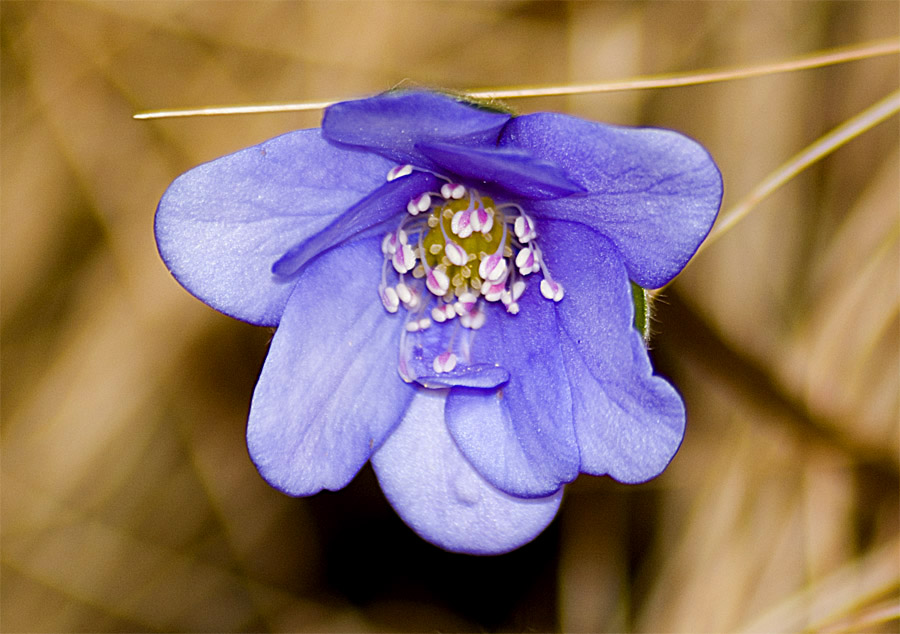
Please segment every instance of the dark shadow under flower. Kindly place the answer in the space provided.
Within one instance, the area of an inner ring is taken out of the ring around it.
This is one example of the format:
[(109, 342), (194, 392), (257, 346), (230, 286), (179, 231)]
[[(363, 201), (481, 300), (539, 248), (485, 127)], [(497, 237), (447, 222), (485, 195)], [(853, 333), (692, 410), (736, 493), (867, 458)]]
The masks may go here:
[(160, 254), (182, 286), (214, 308), (251, 323), (278, 327), (252, 401), (248, 429), (249, 453), (269, 483), (292, 496), (344, 487), (370, 459), (386, 495), (403, 519), (424, 538), (448, 550), (483, 554), (505, 552), (530, 541), (554, 518), (565, 484), (585, 472), (635, 484), (654, 477), (666, 467), (681, 443), (685, 420), (683, 401), (671, 385), (654, 374), (641, 337), (635, 328), (631, 281), (649, 289), (668, 283), (684, 266), (712, 227), (722, 196), (721, 176), (708, 153), (695, 142), (672, 131), (615, 127), (548, 112), (521, 116), (490, 112), (433, 92), (405, 92), (337, 104), (326, 111), (322, 129), (293, 132), (198, 167), (175, 180), (162, 199), (155, 219)]

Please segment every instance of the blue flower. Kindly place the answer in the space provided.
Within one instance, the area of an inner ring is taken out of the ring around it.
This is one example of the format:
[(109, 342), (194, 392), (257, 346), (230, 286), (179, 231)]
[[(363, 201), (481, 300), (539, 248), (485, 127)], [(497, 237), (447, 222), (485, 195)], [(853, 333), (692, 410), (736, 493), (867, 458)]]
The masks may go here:
[(666, 284), (683, 268), (711, 228), (721, 202), (722, 178), (706, 150), (672, 130), (619, 128), (550, 112), (513, 117), (430, 92), (402, 92), (334, 105), (326, 110), (321, 129), (298, 130), (195, 168), (178, 178), (163, 196), (156, 215), (156, 235), (161, 256), (181, 285), (210, 306), (243, 321), (278, 327), (251, 403), (247, 435), (250, 454), (264, 479), (287, 494), (301, 496), (341, 489), (369, 459), (388, 499), (409, 526), (426, 539), (448, 550), (483, 554), (507, 552), (533, 539), (555, 517), (565, 485), (584, 472), (634, 484), (654, 477), (666, 467), (681, 443), (685, 420), (683, 401), (671, 385), (653, 374), (643, 340), (633, 325), (632, 282), (649, 289)]

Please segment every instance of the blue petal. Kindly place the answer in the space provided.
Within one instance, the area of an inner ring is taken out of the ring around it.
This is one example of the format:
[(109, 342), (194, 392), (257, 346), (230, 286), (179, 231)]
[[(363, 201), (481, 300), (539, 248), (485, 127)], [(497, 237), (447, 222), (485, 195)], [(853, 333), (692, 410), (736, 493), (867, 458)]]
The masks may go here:
[(439, 166), (426, 159), (415, 147), (417, 143), (428, 143), (438, 141), (450, 141), (463, 145), (495, 145), (503, 126), (511, 119), (510, 115), (490, 112), (473, 107), (448, 96), (427, 92), (394, 92), (366, 99), (338, 103), (326, 109), (322, 125), (323, 134), (329, 141), (374, 151), (399, 163), (407, 163), (434, 170)]
[(483, 476), (496, 487), (517, 497), (540, 497), (554, 492), (563, 484), (577, 477), (579, 470), (579, 457), (573, 424), (572, 402), (563, 358), (559, 346), (554, 304), (540, 297), (537, 284), (531, 283), (519, 302), (522, 311), (516, 316), (507, 315), (502, 307), (492, 306), (484, 326), (476, 332), (471, 357), (481, 362), (494, 362), (510, 372), (509, 383), (499, 389), (492, 390), (457, 387), (451, 391), (447, 404), (447, 420), (450, 431), (464, 455)]
[(393, 181), (384, 183), (377, 189), (339, 216), (324, 229), (288, 250), (272, 265), (272, 273), (286, 278), (295, 275), (310, 260), (324, 251), (344, 243), (348, 240), (362, 238), (395, 229), (399, 222), (399, 218), (407, 213), (406, 208), (409, 201), (423, 192), (434, 190), (439, 181), (432, 174), (417, 172)]
[(174, 181), (162, 198), (156, 214), (156, 236), (161, 256), (178, 281), (195, 296), (219, 311), (259, 325), (277, 325), (294, 284), (272, 275), (271, 266), (286, 250), (326, 227), (332, 220), (383, 182), (392, 164), (378, 156), (342, 150), (324, 142), (317, 129), (293, 132), (192, 169)]
[(377, 286), (380, 280), (381, 254), (377, 238), (357, 242), (328, 252), (305, 268), (287, 305), (253, 396), (247, 433), (249, 453), (266, 481), (290, 495), (310, 495), (324, 488), (334, 490), (345, 486), (400, 420), (416, 390), (397, 375), (397, 349), (402, 319), (387, 314), (378, 299)]
[(535, 538), (550, 522), (556, 514), (562, 495), (561, 490), (548, 497), (533, 499), (522, 499), (507, 495), (487, 483), (461, 454), (446, 429), (443, 413), (446, 391), (420, 389), (401, 423), (372, 458), (372, 463), (384, 493), (403, 520), (424, 539), (447, 550), (475, 554), (501, 554), (519, 547)]
[(608, 379), (609, 368), (588, 363), (577, 345), (567, 336), (562, 338), (575, 404), (575, 426), (582, 458), (581, 470), (592, 475), (609, 475), (620, 482), (637, 483), (646, 481), (658, 475), (666, 468), (679, 448), (684, 435), (685, 413), (683, 402), (673, 387), (663, 379), (653, 375), (642, 339), (635, 331), (629, 335), (633, 355), (627, 372), (632, 376), (615, 382)]
[(416, 148), (443, 169), (443, 173), (461, 176), (465, 179), (489, 183), (517, 196), (532, 199), (552, 199), (585, 192), (584, 188), (570, 180), (563, 169), (557, 165), (520, 151), (496, 148), (475, 148), (463, 145), (433, 142), (416, 144)]
[(652, 374), (652, 368), (643, 341), (633, 325), (633, 307), (627, 274), (615, 247), (595, 232), (577, 223), (552, 222), (541, 226), (541, 243), (552, 274), (566, 288), (566, 295), (557, 306), (562, 333), (561, 343), (573, 396), (575, 428), (581, 453), (581, 471), (597, 475), (608, 474), (620, 481), (631, 483), (644, 481), (658, 475), (668, 464), (681, 444), (686, 416), (681, 398), (666, 381)]
[(595, 123), (559, 114), (540, 113), (516, 118), (505, 129), (500, 145), (532, 151), (536, 156), (560, 164), (572, 179), (586, 188), (590, 194), (534, 204), (530, 207), (535, 216), (582, 222), (610, 238), (622, 254), (631, 279), (646, 288), (660, 287), (673, 278), (685, 265), (710, 230), (718, 212), (722, 194), (722, 181), (718, 169), (704, 148), (692, 140), (670, 130), (625, 128)]

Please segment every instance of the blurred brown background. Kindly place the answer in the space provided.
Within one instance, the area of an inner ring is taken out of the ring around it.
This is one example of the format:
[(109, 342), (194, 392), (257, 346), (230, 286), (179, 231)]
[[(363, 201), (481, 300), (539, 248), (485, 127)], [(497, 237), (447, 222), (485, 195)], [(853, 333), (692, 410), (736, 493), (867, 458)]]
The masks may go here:
[[(477, 558), (447, 554), (421, 541), (391, 512), (367, 467), (345, 491), (295, 501), (263, 483), (247, 457), (243, 437), (249, 400), (271, 333), (219, 315), (182, 291), (155, 253), (153, 208), (170, 180), (193, 165), (292, 129), (318, 125), (319, 113), (137, 122), (130, 118), (137, 109), (360, 96), (383, 90), (406, 78), (449, 88), (596, 80), (788, 59), (801, 53), (898, 35), (897, 2), (1, 2), (2, 65), (2, 571), (0, 626), (6, 632), (121, 631), (800, 631), (898, 631), (900, 540), (898, 536), (898, 306), (900, 227), (898, 220), (898, 120), (895, 115), (794, 179), (695, 261), (661, 299), (653, 346), (658, 368), (683, 390), (690, 415), (685, 443), (667, 473), (649, 484), (631, 487), (584, 476), (570, 488), (559, 517), (535, 542), (508, 556)], [(551, 109), (598, 120), (676, 128), (705, 143), (719, 163), (726, 182), (726, 210), (792, 154), (898, 87), (898, 59), (890, 56), (833, 67), (700, 87), (515, 101), (520, 112)]]

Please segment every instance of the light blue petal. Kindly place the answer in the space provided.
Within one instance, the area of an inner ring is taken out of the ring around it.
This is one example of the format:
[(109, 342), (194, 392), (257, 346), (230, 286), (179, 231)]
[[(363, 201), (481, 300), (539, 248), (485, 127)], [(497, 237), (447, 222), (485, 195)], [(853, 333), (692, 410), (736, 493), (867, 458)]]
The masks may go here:
[(323, 229), (339, 215), (382, 183), (393, 164), (378, 156), (335, 148), (322, 139), (318, 130), (303, 130), (287, 134), (194, 168), (176, 179), (163, 196), (156, 213), (156, 236), (161, 256), (178, 281), (193, 294), (212, 307), (233, 317), (261, 325), (277, 325), (294, 283), (272, 275), (271, 267), (287, 250)]
[(621, 252), (631, 279), (646, 288), (656, 288), (671, 280), (685, 265), (710, 230), (718, 212), (722, 195), (721, 175), (707, 151), (693, 140), (670, 130), (629, 128), (601, 124), (559, 114), (537, 113), (516, 118), (505, 127), (501, 146), (527, 150), (539, 157), (561, 165), (571, 179), (583, 186), (589, 193), (556, 200), (529, 203), (534, 216), (582, 222), (607, 236)]
[(501, 554), (522, 546), (542, 532), (556, 514), (562, 497), (562, 490), (546, 498), (522, 499), (507, 495), (487, 483), (461, 454), (446, 429), (443, 416), (446, 391), (419, 389), (402, 422), (371, 459), (384, 494), (404, 521), (423, 538), (446, 550), (474, 554)]
[(684, 405), (677, 392), (662, 378), (655, 376), (641, 337), (633, 325), (633, 307), (627, 274), (615, 247), (595, 232), (577, 223), (552, 222), (541, 225), (541, 243), (545, 252), (545, 260), (555, 278), (563, 284), (567, 294), (558, 305), (562, 349), (572, 391), (575, 427), (581, 454), (581, 471), (597, 475), (608, 474), (619, 481), (631, 483), (644, 481), (658, 475), (671, 460), (681, 443), (685, 421)]
[(577, 477), (579, 470), (579, 456), (573, 423), (572, 403), (564, 360), (559, 347), (555, 304), (540, 297), (537, 283), (533, 281), (519, 301), (520, 313), (511, 316), (498, 306), (490, 306), (484, 326), (475, 333), (471, 353), (473, 360), (483, 363), (495, 363), (510, 373), (509, 382), (498, 389), (453, 388), (448, 398), (447, 409), (448, 428), (465, 456), (486, 479), (499, 489), (518, 497), (540, 497), (553, 493), (563, 484)]
[(263, 477), (275, 487), (291, 495), (310, 495), (324, 488), (336, 491), (348, 483), (401, 418), (416, 389), (401, 380), (397, 372), (397, 354), (402, 318), (385, 312), (377, 294), (382, 258), (379, 240), (370, 238), (328, 252), (311, 263), (300, 275), (274, 338), (252, 400), (247, 435), (249, 452)]

